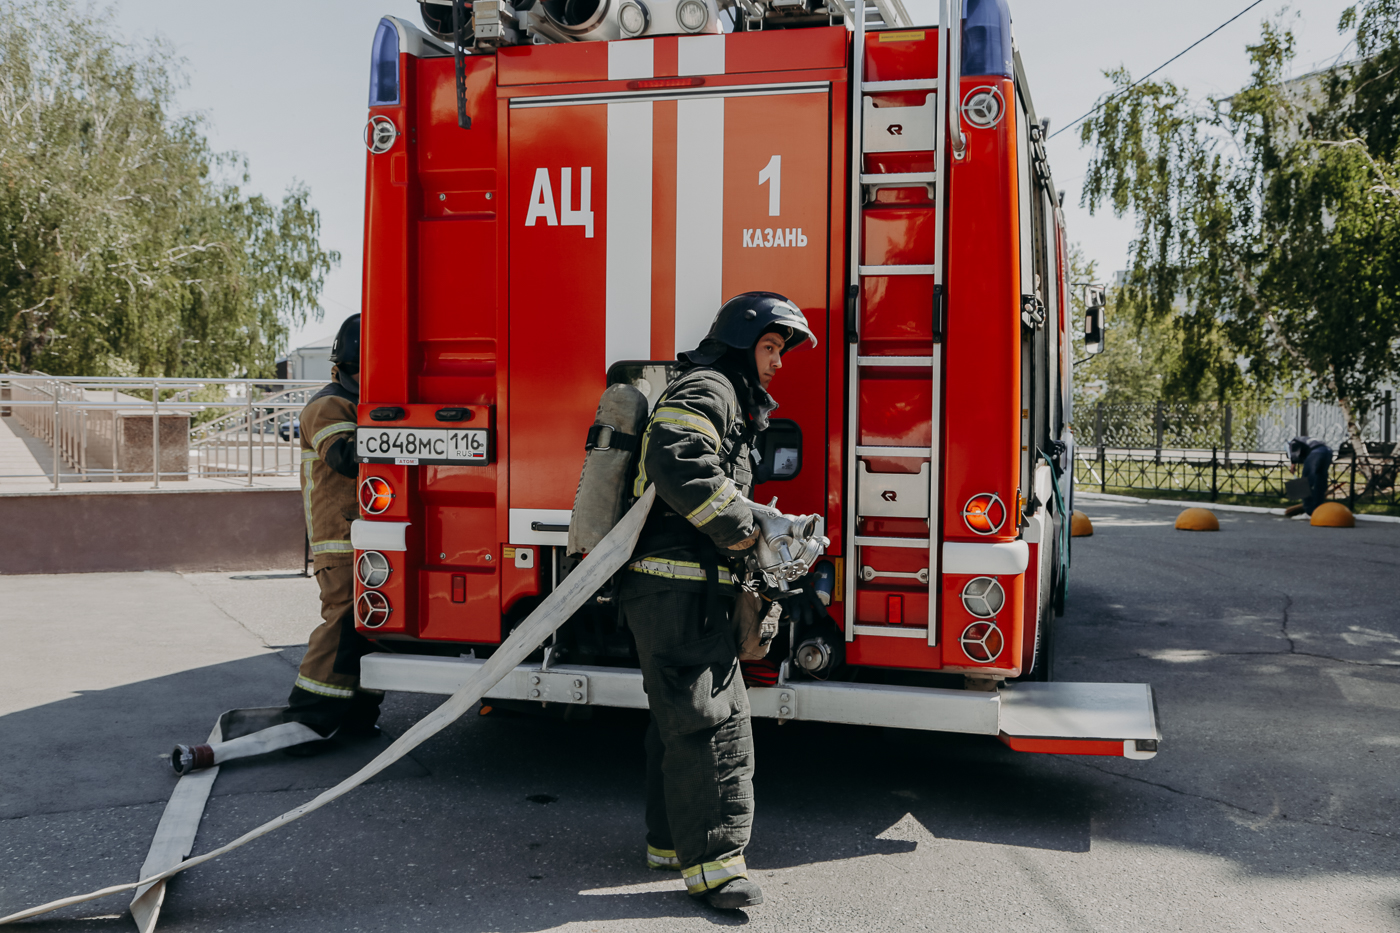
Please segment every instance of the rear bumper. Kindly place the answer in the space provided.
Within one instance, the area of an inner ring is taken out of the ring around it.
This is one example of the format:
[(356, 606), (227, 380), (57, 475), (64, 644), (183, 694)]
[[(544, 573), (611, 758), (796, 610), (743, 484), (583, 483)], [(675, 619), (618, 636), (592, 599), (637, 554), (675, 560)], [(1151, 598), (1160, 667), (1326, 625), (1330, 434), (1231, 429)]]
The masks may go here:
[[(995, 736), (1019, 751), (1065, 754), (1109, 755), (1137, 759), (1154, 758), (1160, 738), (1151, 686), (1144, 684), (1032, 683), (1008, 685), (996, 692), (824, 682), (798, 682), (748, 690), (753, 716), (784, 720), (804, 720)], [(544, 669), (522, 664), (486, 693), (487, 698), (644, 709), (648, 706), (639, 670), (572, 665)], [(477, 659), (378, 654), (362, 658), (361, 685), (373, 689), (444, 695), (452, 694), (485, 662)]]

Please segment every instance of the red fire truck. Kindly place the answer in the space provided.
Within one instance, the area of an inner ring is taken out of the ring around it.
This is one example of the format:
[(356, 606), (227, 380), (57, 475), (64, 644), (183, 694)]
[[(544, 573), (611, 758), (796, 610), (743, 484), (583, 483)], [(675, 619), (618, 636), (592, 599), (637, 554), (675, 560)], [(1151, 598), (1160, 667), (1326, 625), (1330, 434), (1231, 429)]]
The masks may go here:
[[(355, 524), (357, 628), (384, 649), (363, 661), (367, 687), (449, 694), (574, 566), (565, 545), (588, 430), (604, 387), (629, 381), (654, 402), (675, 370), (675, 352), (696, 346), (725, 298), (751, 289), (781, 292), (805, 310), (820, 348), (790, 354), (775, 390), (783, 405), (761, 444), (763, 479), (754, 499), (821, 516), (831, 545), (817, 575), (830, 581), (826, 619), (786, 629), (775, 644), (776, 684), (749, 689), (754, 715), (994, 735), (1016, 750), (1152, 758), (1160, 738), (1148, 685), (1054, 682), (1054, 625), (1066, 588), (1072, 452), (1069, 283), (1063, 218), (1004, 0), (943, 0), (938, 25), (914, 26), (898, 0), (537, 0), (527, 8), (499, 0), (423, 0), (423, 30), (392, 16), (380, 21), (372, 50), (365, 215), (362, 400), (357, 438), (362, 514)], [(603, 592), (489, 695), (526, 702), (646, 707), (631, 641)]]

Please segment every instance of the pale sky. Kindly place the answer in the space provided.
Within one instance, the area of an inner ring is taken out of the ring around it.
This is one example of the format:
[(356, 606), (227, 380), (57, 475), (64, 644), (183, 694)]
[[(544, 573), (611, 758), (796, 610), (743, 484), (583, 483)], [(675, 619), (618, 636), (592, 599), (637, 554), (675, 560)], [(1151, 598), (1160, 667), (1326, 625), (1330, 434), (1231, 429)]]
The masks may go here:
[[(294, 178), (308, 183), (323, 220), (322, 245), (341, 251), (343, 264), (330, 276), (322, 298), (326, 318), (294, 333), (292, 347), (334, 332), (342, 318), (359, 310), (363, 229), (363, 177), (366, 155), (360, 136), (366, 116), (370, 43), (379, 16), (390, 13), (418, 22), (416, 0), (242, 0), (234, 5), (184, 0), (113, 0), (118, 23), (131, 36), (164, 35), (187, 60), (188, 86), (181, 96), (182, 108), (204, 114), (214, 149), (240, 151), (249, 158), (253, 189), (277, 200)], [(1146, 0), (1011, 0), (1014, 26), (1039, 116), (1051, 118), (1051, 133), (1088, 110), (1108, 86), (1101, 71), (1123, 64), (1140, 77), (1247, 6), (1250, 0), (1177, 0), (1170, 4)], [(1131, 224), (1107, 214), (1092, 217), (1077, 205), (1087, 155), (1073, 129), (1048, 143), (1055, 184), (1065, 190), (1069, 234), (1098, 264), (1105, 277), (1124, 266)], [(1230, 92), (1245, 83), (1250, 71), (1244, 45), (1258, 37), (1260, 21), (1284, 9), (1284, 4), (1265, 2), (1160, 73), (1200, 96)], [(1303, 0), (1290, 8), (1299, 43), (1295, 72), (1300, 74), (1331, 63), (1346, 51), (1335, 27), (1342, 10), (1354, 0)], [(936, 20), (935, 0), (903, 0), (916, 22)]]

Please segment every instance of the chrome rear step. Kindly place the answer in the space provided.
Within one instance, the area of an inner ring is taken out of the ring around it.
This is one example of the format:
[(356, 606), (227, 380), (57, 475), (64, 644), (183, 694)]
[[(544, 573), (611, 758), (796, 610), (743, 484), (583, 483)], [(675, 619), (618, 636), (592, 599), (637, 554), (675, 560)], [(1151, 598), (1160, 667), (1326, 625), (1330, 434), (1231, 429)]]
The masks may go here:
[[(901, 686), (802, 681), (748, 689), (753, 716), (996, 736), (1013, 749), (1033, 752), (1104, 755), (1143, 759), (1155, 756), (1160, 739), (1152, 690), (1147, 684), (1036, 683), (1008, 685), (995, 692)], [(648, 708), (640, 671), (630, 668), (520, 665), (486, 694), (487, 698), (642, 709)], [(373, 689), (444, 695), (452, 694), (485, 661), (472, 658), (448, 658), (373, 653), (362, 659), (361, 686)]]

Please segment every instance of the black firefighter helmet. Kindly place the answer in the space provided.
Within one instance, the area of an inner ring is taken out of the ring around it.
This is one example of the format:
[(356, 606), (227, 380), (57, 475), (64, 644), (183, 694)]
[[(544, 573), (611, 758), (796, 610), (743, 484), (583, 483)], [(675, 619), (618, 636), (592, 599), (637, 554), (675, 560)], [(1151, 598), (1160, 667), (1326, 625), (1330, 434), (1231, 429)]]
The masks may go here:
[(358, 374), (360, 366), (360, 333), (361, 315), (357, 313), (345, 319), (336, 336), (331, 349), (330, 360), (342, 371), (350, 375)]
[(722, 305), (707, 335), (696, 349), (680, 352), (677, 357), (689, 363), (704, 365), (712, 363), (724, 354), (726, 348), (747, 349), (754, 346), (762, 335), (771, 331), (781, 334), (785, 341), (783, 353), (807, 344), (815, 349), (817, 342), (802, 311), (789, 299), (780, 294), (764, 291), (751, 291), (732, 297)]

